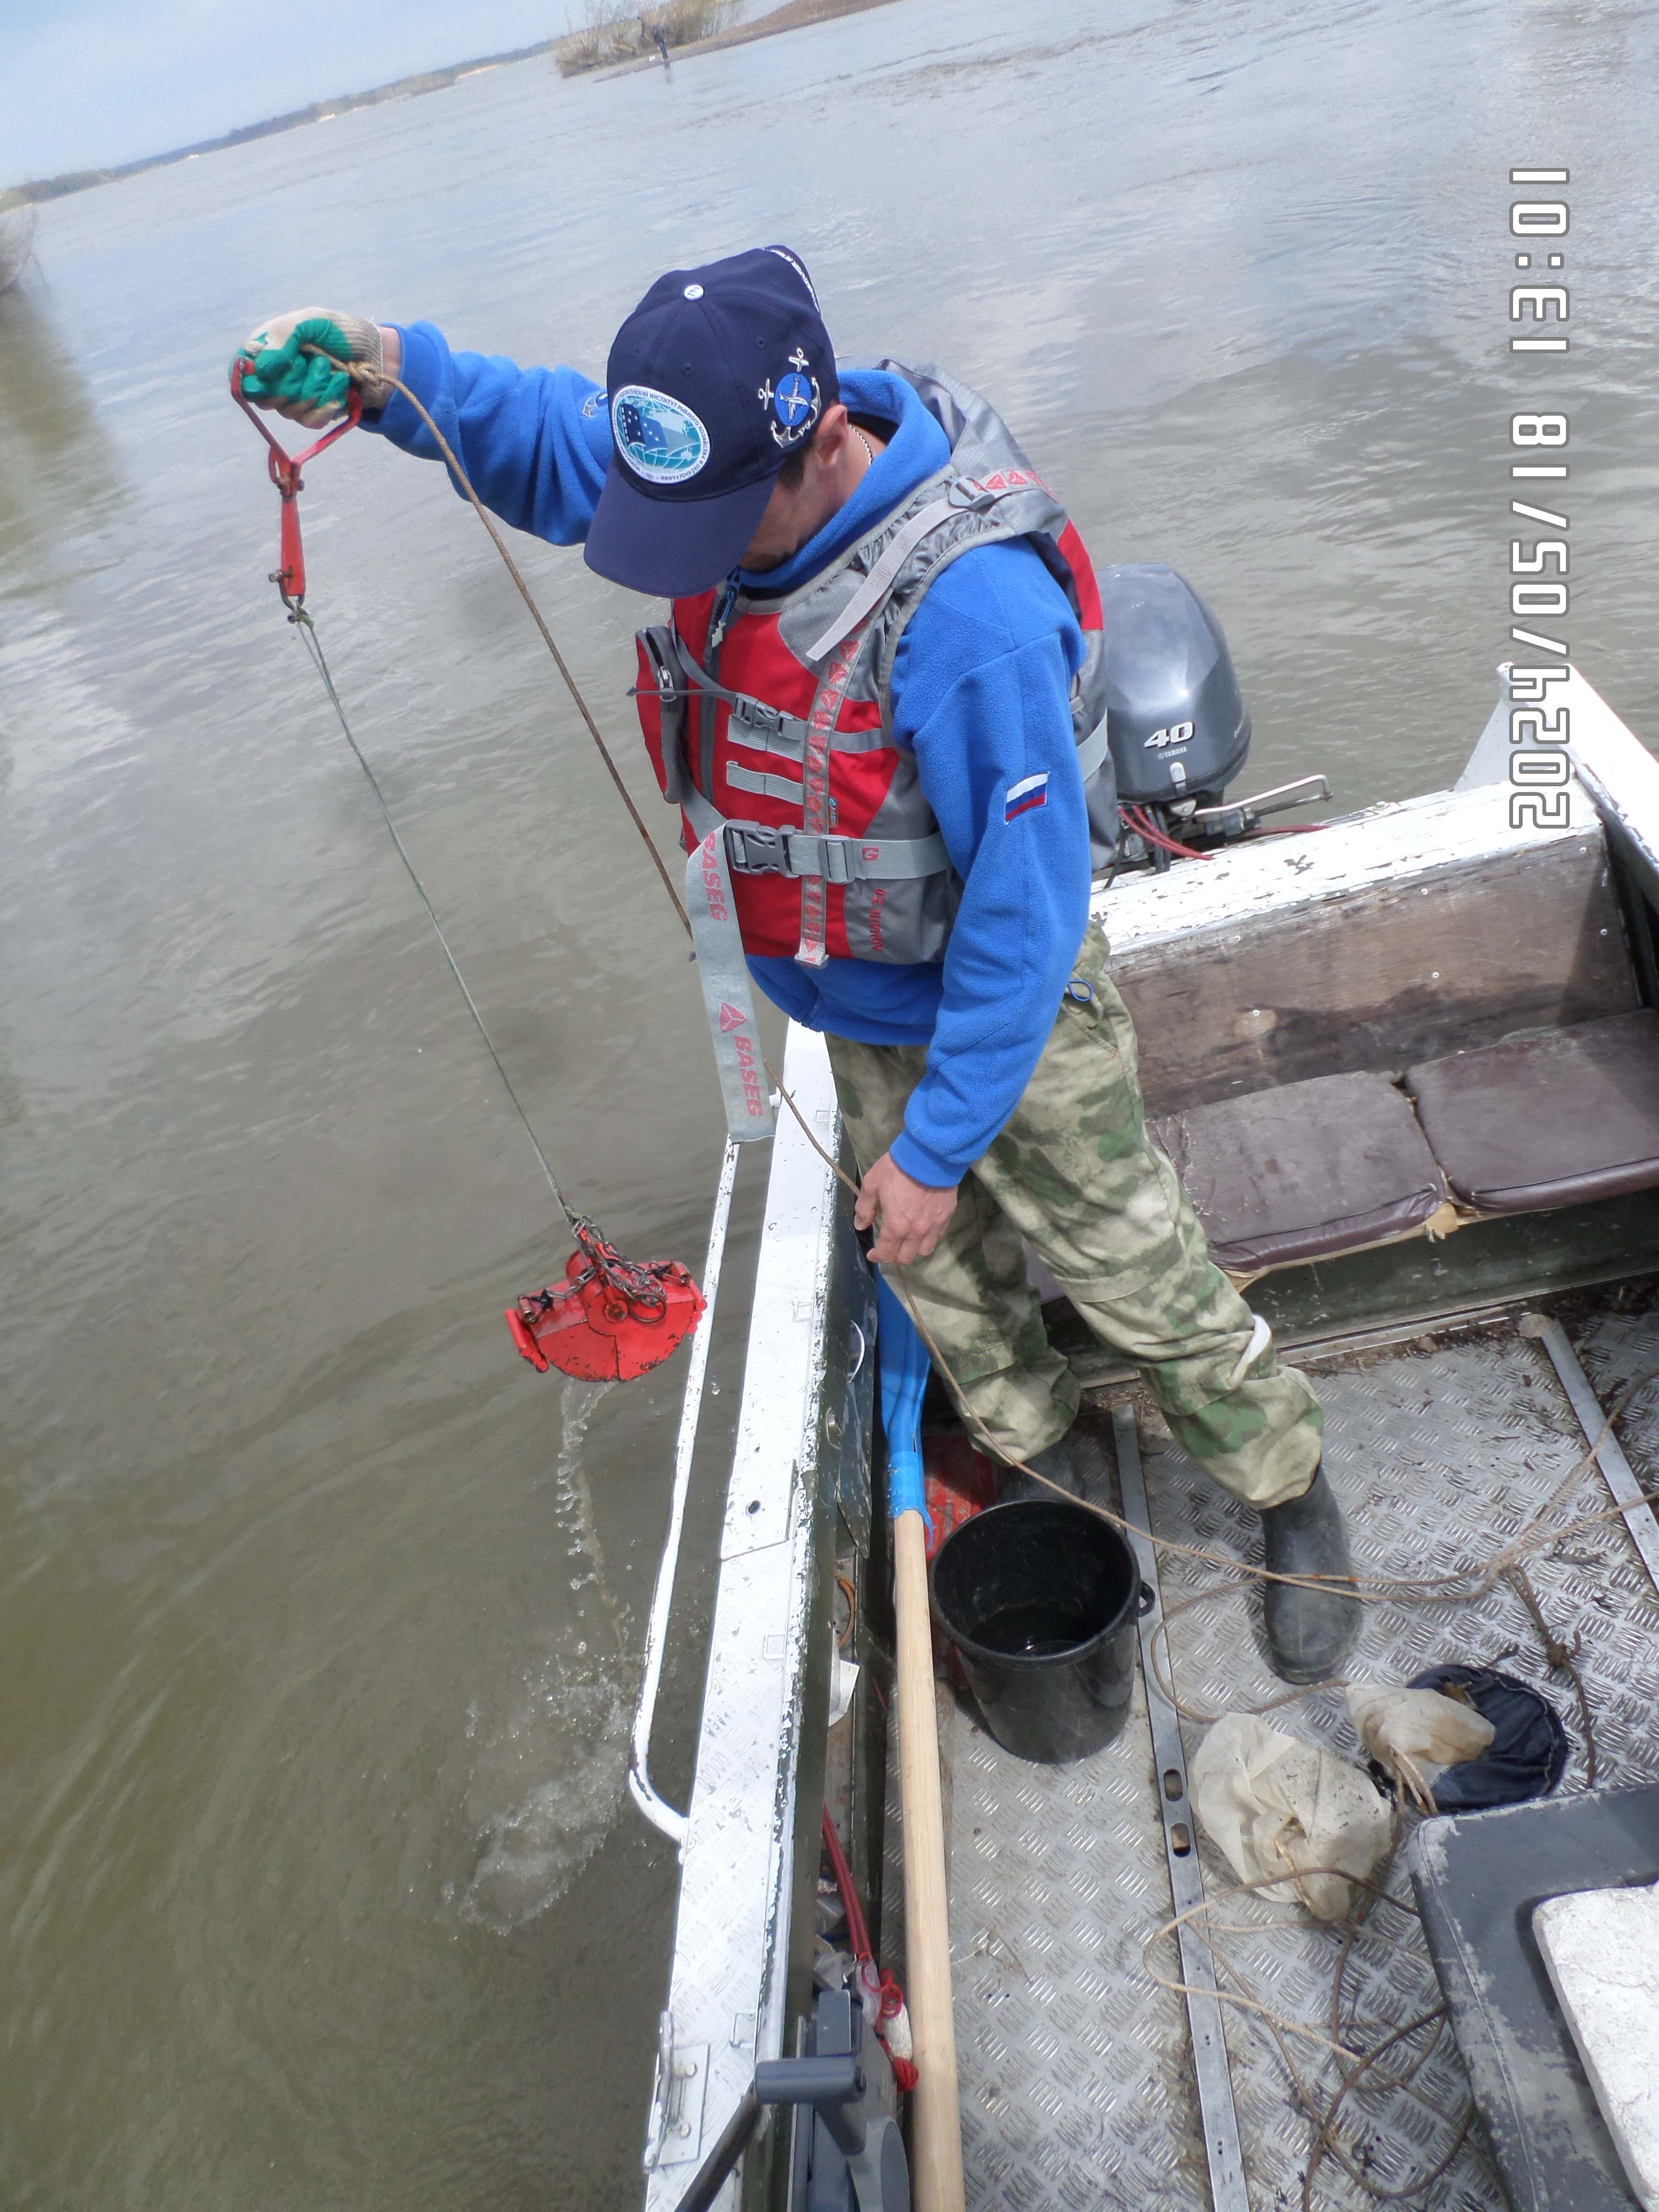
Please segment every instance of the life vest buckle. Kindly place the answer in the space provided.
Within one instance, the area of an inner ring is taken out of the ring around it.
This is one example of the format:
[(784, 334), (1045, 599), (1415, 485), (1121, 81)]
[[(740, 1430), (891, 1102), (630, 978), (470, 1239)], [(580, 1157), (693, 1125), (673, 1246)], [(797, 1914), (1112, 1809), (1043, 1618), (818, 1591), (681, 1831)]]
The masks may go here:
[(745, 726), (770, 735), (781, 732), (787, 718), (781, 710), (746, 695), (734, 695), (731, 707), (730, 719)]
[(963, 512), (981, 513), (996, 504), (1003, 494), (976, 479), (961, 477), (951, 485), (946, 495), (947, 502), (950, 507)]
[(742, 873), (764, 875), (792, 873), (788, 846), (789, 832), (782, 828), (764, 824), (728, 823), (726, 826), (728, 854), (733, 868)]

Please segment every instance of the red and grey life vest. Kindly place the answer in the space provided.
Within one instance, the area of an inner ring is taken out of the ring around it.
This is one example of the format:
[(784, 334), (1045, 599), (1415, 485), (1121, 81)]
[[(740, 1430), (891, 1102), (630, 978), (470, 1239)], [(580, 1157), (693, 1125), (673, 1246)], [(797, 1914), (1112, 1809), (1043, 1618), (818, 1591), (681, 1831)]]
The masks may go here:
[(1079, 535), (988, 402), (939, 371), (883, 360), (878, 367), (909, 382), (950, 438), (950, 459), (864, 538), (792, 593), (754, 599), (729, 584), (673, 604), (672, 623), (640, 632), (638, 702), (646, 743), (665, 796), (683, 808), (688, 852), (687, 900), (732, 1134), (770, 1134), (772, 1118), (758, 1065), (744, 955), (793, 957), (811, 968), (838, 957), (906, 963), (942, 961), (961, 890), (909, 752), (893, 738), (890, 681), (901, 637), (930, 584), (952, 561), (979, 545), (1022, 537), (1031, 541), (1065, 592), (1085, 638), (1085, 660), (1072, 687), (1072, 710), (1097, 868), (1107, 866), (1118, 832), (1115, 793), (1107, 738), (1101, 601)]

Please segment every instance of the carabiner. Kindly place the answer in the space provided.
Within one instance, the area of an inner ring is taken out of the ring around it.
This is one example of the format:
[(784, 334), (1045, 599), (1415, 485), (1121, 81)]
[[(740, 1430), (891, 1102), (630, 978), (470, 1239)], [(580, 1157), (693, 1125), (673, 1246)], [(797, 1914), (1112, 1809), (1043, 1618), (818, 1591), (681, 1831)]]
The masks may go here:
[(251, 357), (240, 355), (231, 363), (230, 383), (233, 396), (267, 445), (269, 473), (283, 502), (279, 549), (279, 569), (271, 574), (291, 622), (301, 612), (306, 588), (306, 575), (297, 507), (297, 494), (303, 487), (301, 469), (358, 423), (362, 410), (361, 395), (356, 382), (349, 384), (345, 416), (301, 453), (291, 454), (281, 445), (242, 389), (243, 379), (253, 366)]

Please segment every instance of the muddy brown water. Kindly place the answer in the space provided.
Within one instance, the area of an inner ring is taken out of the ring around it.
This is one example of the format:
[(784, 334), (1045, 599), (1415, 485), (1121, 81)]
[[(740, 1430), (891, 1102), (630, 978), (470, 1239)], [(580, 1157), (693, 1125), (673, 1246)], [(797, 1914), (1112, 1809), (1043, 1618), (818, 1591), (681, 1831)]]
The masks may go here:
[[(277, 506), (222, 371), (256, 314), (307, 300), (443, 325), (459, 343), (601, 369), (614, 324), (662, 267), (781, 237), (808, 257), (842, 349), (938, 359), (996, 396), (1101, 556), (1171, 559), (1224, 617), (1255, 718), (1255, 781), (1324, 767), (1346, 805), (1446, 781), (1486, 720), (1505, 630), (1508, 415), (1546, 398), (1571, 411), (1572, 648), (1637, 728), (1656, 732), (1653, 11), (1625, 6), (905, 1), (861, 16), (601, 85), (533, 63), (52, 204), (39, 228), (43, 276), (0, 301), (0, 1110), (4, 1124), (6, 1439), (0, 1537), (0, 2200), (13, 2212), (371, 2212), (630, 2204), (670, 1932), (674, 1860), (625, 1802), (623, 1748), (666, 1493), (680, 1364), (609, 1395), (534, 1376), (511, 1355), (499, 1310), (562, 1258), (544, 1192), (271, 588)], [(314, 609), (350, 708), (543, 1133), (571, 1186), (628, 1247), (698, 1261), (719, 1146), (716, 1097), (683, 942), (483, 535), (437, 474), (356, 437), (315, 465), (306, 504)], [(671, 1795), (686, 1789), (724, 1446), (736, 1401), (761, 1176), (745, 1177), (658, 1763)], [(1510, 164), (1571, 167), (1573, 355), (1517, 368), (1506, 353)], [(608, 730), (627, 748), (631, 603), (554, 549), (527, 548), (526, 568)]]

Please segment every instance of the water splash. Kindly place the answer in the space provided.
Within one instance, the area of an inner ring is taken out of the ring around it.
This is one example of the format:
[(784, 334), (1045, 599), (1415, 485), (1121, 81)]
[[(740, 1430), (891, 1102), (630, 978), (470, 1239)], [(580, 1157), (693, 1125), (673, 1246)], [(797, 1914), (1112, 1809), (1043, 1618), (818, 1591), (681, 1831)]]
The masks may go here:
[(465, 1808), (479, 1844), (479, 1856), (457, 1908), (462, 1920), (503, 1933), (536, 1917), (557, 1899), (603, 1842), (623, 1793), (631, 1709), (631, 1672), (623, 1613), (609, 1592), (581, 1453), (586, 1429), (611, 1382), (567, 1378), (562, 1388), (562, 1443), (554, 1470), (556, 1510), (569, 1565), (568, 1595), (548, 1651), (526, 1674), (508, 1711), (493, 1723), (476, 1704), (469, 1711), (467, 1734), (475, 1744)]

